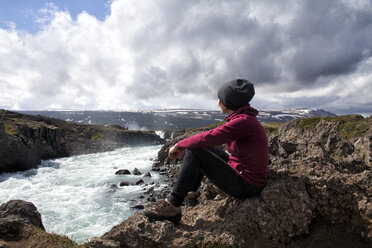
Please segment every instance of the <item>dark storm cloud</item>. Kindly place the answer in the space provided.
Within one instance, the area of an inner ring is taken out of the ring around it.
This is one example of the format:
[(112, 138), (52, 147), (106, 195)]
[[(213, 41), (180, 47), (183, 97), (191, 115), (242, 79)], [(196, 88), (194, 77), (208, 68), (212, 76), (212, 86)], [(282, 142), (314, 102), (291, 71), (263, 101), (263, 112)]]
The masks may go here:
[(339, 1), (331, 1), (307, 0), (302, 6), (286, 31), (289, 38), (290, 45), (297, 49), (295, 54), (287, 66), (291, 68), (298, 82), (303, 82), (306, 84), (310, 84), (323, 76), (347, 74), (354, 71), (360, 62), (371, 56), (372, 42), (372, 12), (371, 5), (362, 9), (352, 9), (345, 4)]
[(369, 117), (372, 116), (371, 110), (372, 104), (368, 103), (369, 104), (358, 104), (357, 106), (353, 105), (343, 106), (338, 107), (336, 106), (331, 110), (340, 115), (359, 114), (361, 114), (365, 116), (365, 117)]
[(331, 103), (340, 99), (340, 97), (336, 96), (317, 96), (315, 97), (289, 97), (287, 98), (283, 107), (286, 108), (293, 108), (291, 107), (296, 106), (299, 108), (305, 107), (312, 108), (322, 108), (322, 106), (325, 106), (331, 104)]
[(243, 48), (241, 52), (232, 60), (233, 64), (231, 70), (237, 75), (244, 78), (248, 78), (254, 82), (261, 83), (273, 83), (279, 80), (281, 66), (276, 64), (275, 57), (281, 53), (284, 45), (281, 39), (277, 26), (274, 25), (270, 27), (264, 27), (259, 30), (259, 34), (254, 38), (254, 43)]

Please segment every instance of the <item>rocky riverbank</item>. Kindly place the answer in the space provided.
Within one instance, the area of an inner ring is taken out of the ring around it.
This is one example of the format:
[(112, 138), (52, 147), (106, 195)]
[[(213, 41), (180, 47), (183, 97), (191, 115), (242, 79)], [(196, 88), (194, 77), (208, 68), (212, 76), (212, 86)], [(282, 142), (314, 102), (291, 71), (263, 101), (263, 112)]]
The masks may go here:
[(25, 170), (35, 167), (40, 163), (41, 159), (47, 159), (82, 154), (106, 151), (125, 146), (132, 145), (159, 144), (164, 141), (152, 131), (131, 131), (116, 125), (83, 125), (52, 118), (40, 116), (27, 115), (4, 110), (0, 110), (0, 173), (7, 172)]
[[(193, 207), (189, 206), (182, 206), (183, 216), (179, 226), (167, 221), (159, 222), (149, 222), (140, 211), (135, 214), (100, 237), (94, 238), (84, 246), (91, 247), (242, 247), (372, 247), (372, 170), (372, 117), (365, 119), (360, 116), (344, 116), (340, 117), (311, 118), (295, 120), (285, 124), (277, 130), (271, 125), (266, 125), (271, 134), (269, 139), (270, 145), (269, 181), (260, 196), (244, 200), (239, 200), (224, 194), (205, 179), (200, 190), (199, 204)], [(153, 168), (168, 176), (171, 181), (176, 177), (181, 161), (171, 161), (166, 156), (168, 148), (180, 139), (191, 135), (199, 130), (188, 132), (178, 133), (178, 137), (164, 145)], [(9, 235), (0, 233), (3, 247), (13, 247)], [(34, 241), (33, 234), (27, 237), (19, 237), (18, 242)], [(12, 218), (0, 215), (0, 228), (5, 219)], [(25, 230), (20, 226), (17, 230)], [(29, 228), (31, 224), (24, 224)]]

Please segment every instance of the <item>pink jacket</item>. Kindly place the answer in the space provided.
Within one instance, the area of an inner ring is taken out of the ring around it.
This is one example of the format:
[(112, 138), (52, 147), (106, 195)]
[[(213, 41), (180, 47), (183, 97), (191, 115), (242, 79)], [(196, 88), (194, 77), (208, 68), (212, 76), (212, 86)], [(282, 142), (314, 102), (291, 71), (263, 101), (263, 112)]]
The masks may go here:
[(264, 186), (267, 180), (268, 164), (268, 140), (264, 129), (256, 117), (259, 112), (248, 104), (240, 108), (226, 118), (226, 123), (212, 130), (204, 132), (198, 134), (180, 141), (177, 144), (177, 148), (181, 149), (196, 148), (201, 148), (220, 145), (225, 143), (227, 150), (230, 155), (228, 164), (234, 169), (246, 180), (250, 183), (259, 187)]

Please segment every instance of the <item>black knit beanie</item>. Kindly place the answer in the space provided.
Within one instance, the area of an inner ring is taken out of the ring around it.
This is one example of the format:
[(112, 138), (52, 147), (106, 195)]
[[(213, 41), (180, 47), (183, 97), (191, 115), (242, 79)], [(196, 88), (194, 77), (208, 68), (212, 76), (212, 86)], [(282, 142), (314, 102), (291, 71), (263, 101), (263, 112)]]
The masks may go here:
[(219, 89), (217, 93), (218, 97), (221, 101), (223, 105), (229, 109), (234, 110), (234, 111), (247, 104), (248, 104), (253, 97), (255, 93), (254, 86), (251, 82), (245, 79), (237, 79), (228, 82), (222, 85)]

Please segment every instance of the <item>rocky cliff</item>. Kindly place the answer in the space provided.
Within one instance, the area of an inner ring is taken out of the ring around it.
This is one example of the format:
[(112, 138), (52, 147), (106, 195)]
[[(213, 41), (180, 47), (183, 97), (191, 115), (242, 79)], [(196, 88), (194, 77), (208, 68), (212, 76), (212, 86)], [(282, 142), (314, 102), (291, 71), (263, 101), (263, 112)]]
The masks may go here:
[[(260, 196), (243, 200), (239, 200), (224, 194), (205, 179), (200, 190), (199, 204), (193, 207), (189, 206), (182, 206), (183, 216), (179, 226), (167, 221), (159, 222), (149, 222), (140, 211), (102, 236), (93, 239), (85, 246), (96, 247), (254, 247), (371, 247), (372, 235), (372, 174), (371, 169), (372, 143), (372, 118), (365, 119), (360, 116), (342, 116), (344, 117), (298, 119), (285, 124), (277, 130), (270, 125), (266, 127), (271, 130), (270, 145), (269, 181)], [(178, 140), (191, 135), (198, 130), (186, 132), (164, 146), (159, 153), (159, 161), (155, 161), (154, 168), (173, 180), (177, 174), (181, 161), (172, 161), (166, 158), (167, 149)]]
[(32, 168), (40, 164), (41, 159), (46, 159), (111, 150), (123, 146), (159, 143), (163, 141), (153, 131), (130, 131), (119, 126), (97, 125), (83, 125), (52, 118), (41, 116), (26, 115), (10, 111), (0, 110), (0, 173), (12, 171), (25, 170)]
[[(244, 200), (238, 200), (226, 195), (205, 180), (200, 193), (200, 203), (195, 207), (184, 206), (181, 224), (177, 226), (168, 221), (149, 223), (140, 211), (101, 237), (101, 241), (113, 241), (120, 247), (290, 247), (370, 247), (372, 236), (372, 187), (371, 156), (372, 118), (364, 119), (360, 116), (345, 116), (341, 117), (312, 118), (295, 120), (285, 124), (277, 131), (270, 129), (274, 134), (270, 136), (270, 150), (269, 181), (260, 196)], [(177, 140), (193, 134), (192, 132), (176, 138), (173, 142), (167, 143), (159, 153), (159, 160), (153, 167), (162, 172), (166, 172), (173, 179), (177, 174), (180, 161), (172, 161), (166, 158), (167, 151)]]

